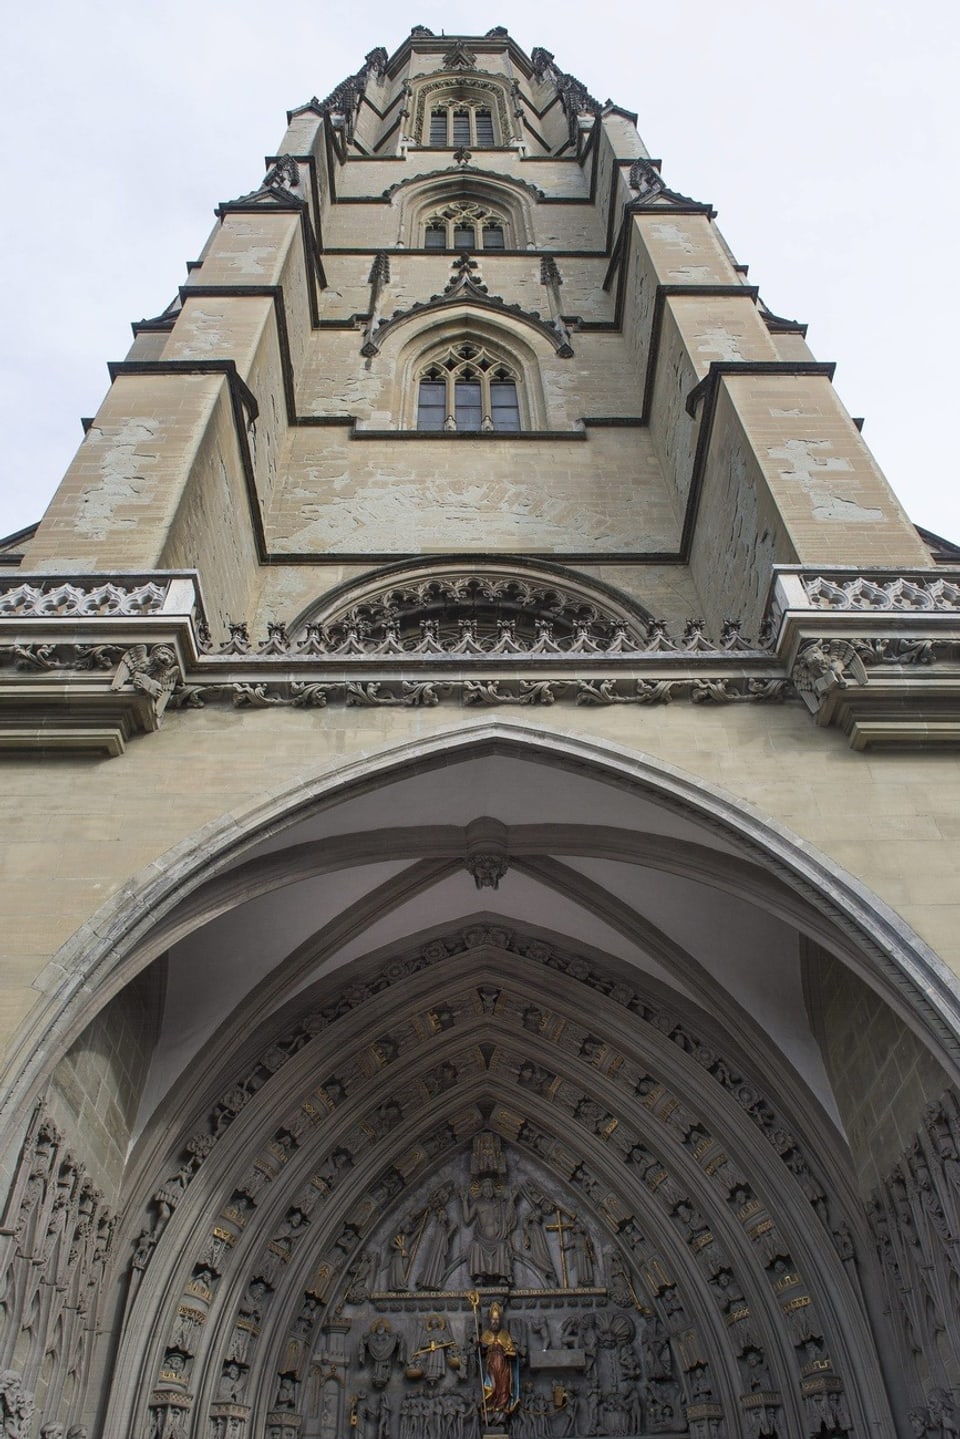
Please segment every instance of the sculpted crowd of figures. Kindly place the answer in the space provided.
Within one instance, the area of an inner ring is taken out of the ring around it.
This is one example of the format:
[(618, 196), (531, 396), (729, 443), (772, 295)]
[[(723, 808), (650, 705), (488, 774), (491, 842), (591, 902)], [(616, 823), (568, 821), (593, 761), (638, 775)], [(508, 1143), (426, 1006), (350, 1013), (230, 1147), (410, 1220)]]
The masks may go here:
[[(316, 1415), (322, 1439), (361, 1429), (368, 1439), (471, 1438), (498, 1419), (516, 1439), (690, 1432), (694, 1439), (721, 1439), (730, 1429), (678, 1287), (665, 1276), (650, 1288), (649, 1256), (634, 1218), (623, 1219), (614, 1245), (596, 1221), (597, 1181), (582, 1162), (561, 1191), (544, 1176), (549, 1137), (525, 1120), (514, 1143), (482, 1130), (469, 1141), (438, 1146), (429, 1179), (402, 1198), (383, 1191), (383, 1218), (363, 1246), (348, 1251), (327, 1295), (305, 1294), (268, 1396), (268, 1439), (295, 1439), (305, 1414)], [(114, 1219), (48, 1119), (38, 1112), (28, 1134), (13, 1188), (2, 1292), (4, 1367), (0, 1372), (0, 1431), (9, 1439), (85, 1439), (80, 1410), (72, 1419), (111, 1253)], [(880, 1267), (913, 1398), (909, 1422), (917, 1436), (951, 1439), (960, 1432), (955, 1401), (960, 1377), (960, 1107), (950, 1093), (928, 1111), (925, 1124), (869, 1205)], [(240, 1302), (207, 1415), (191, 1414), (186, 1396), (209, 1298), (230, 1258), (235, 1223), (254, 1212), (257, 1165), (247, 1191), (239, 1192), (198, 1248), (187, 1300), (179, 1305), (167, 1337), (163, 1366), (169, 1382), (154, 1393), (144, 1439), (251, 1439), (251, 1354), (286, 1258), (310, 1227), (309, 1202), (294, 1203), (279, 1223)], [(739, 1424), (749, 1439), (783, 1434), (783, 1405), (764, 1330), (706, 1216), (643, 1145), (634, 1141), (625, 1157), (641, 1182), (649, 1185), (706, 1275), (740, 1364)], [(803, 1377), (801, 1396), (809, 1436), (847, 1434), (853, 1423), (840, 1378), (832, 1369), (822, 1321), (775, 1223), (734, 1165), (718, 1161), (709, 1171), (745, 1230), (778, 1298)], [(857, 1263), (850, 1234), (833, 1217), (830, 1200), (796, 1149), (784, 1148), (784, 1159), (852, 1274)], [(155, 1221), (142, 1246), (148, 1254), (207, 1149), (200, 1138), (154, 1197)], [(316, 1175), (331, 1193), (353, 1166), (351, 1153), (334, 1147)], [(688, 1146), (708, 1142), (706, 1131), (680, 1105), (667, 1118)], [(570, 1096), (574, 1118), (602, 1130), (608, 1115), (589, 1098)], [(541, 1090), (551, 1076), (528, 1062), (519, 1083)], [(452, 1083), (450, 1060), (431, 1073), (437, 1087)], [(221, 1108), (227, 1123), (238, 1102), (228, 1095)], [(631, 1143), (617, 1131), (609, 1152)], [(280, 1134), (277, 1154), (297, 1140)], [(131, 1284), (143, 1273), (134, 1254)]]
[(960, 1173), (960, 1104), (950, 1091), (927, 1109), (924, 1125), (871, 1200), (868, 1210), (875, 1237), (885, 1287), (888, 1310), (895, 1322), (902, 1364), (915, 1399), (910, 1415), (911, 1428), (917, 1436), (934, 1435), (941, 1439), (954, 1439), (960, 1432)]

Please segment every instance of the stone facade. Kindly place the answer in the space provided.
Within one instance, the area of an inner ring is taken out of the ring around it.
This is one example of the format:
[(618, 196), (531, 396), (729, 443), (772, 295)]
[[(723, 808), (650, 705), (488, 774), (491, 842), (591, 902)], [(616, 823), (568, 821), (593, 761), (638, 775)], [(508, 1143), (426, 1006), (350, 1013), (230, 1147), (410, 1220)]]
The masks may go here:
[(145, 321), (37, 531), (0, 553), (0, 711), (6, 940), (0, 979), (1, 1417), (15, 1439), (342, 1439), (681, 1435), (699, 1439), (954, 1432), (960, 1213), (960, 905), (957, 901), (960, 553), (913, 528), (794, 322), (770, 314), (723, 242), (711, 206), (670, 187), (622, 108), (598, 101), (545, 49), (523, 54), (504, 30), (459, 39), (416, 28), (392, 56), (378, 48), (326, 98), (299, 107), (256, 189), (218, 207), (215, 230), (165, 313)]

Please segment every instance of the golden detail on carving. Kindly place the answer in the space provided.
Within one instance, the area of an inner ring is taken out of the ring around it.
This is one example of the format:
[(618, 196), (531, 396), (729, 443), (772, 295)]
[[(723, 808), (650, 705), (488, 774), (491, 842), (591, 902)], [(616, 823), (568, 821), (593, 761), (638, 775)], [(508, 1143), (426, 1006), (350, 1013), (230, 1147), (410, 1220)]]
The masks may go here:
[(307, 1288), (307, 1292), (321, 1300), (325, 1299), (332, 1272), (330, 1264), (322, 1263), (316, 1270)]
[(710, 1230), (704, 1230), (691, 1241), (690, 1246), (693, 1253), (697, 1253), (714, 1242), (714, 1236)]
[[(337, 1107), (325, 1089), (314, 1089), (314, 1097), (327, 1114), (332, 1114)], [(286, 1164), (286, 1154), (282, 1154), (282, 1159)]]
[(679, 1102), (677, 1098), (671, 1097), (664, 1105), (658, 1117), (665, 1125), (678, 1106)]
[(195, 1297), (208, 1302), (212, 1299), (212, 1290), (198, 1281), (189, 1281), (186, 1286), (186, 1292)]
[(230, 1231), (218, 1226), (214, 1226), (212, 1233), (215, 1238), (225, 1243), (228, 1247), (232, 1247), (236, 1242), (236, 1236)]
[(371, 1145), (377, 1142), (377, 1132), (375, 1128), (366, 1121), (360, 1120), (358, 1128)]
[(659, 1187), (668, 1177), (668, 1170), (662, 1169), (647, 1180), (647, 1185), (650, 1190), (655, 1192)]
[(841, 1392), (843, 1387), (842, 1382), (836, 1374), (829, 1374), (801, 1380), (801, 1393), (805, 1395), (830, 1392)]
[(606, 1056), (608, 1052), (608, 1045), (604, 1043), (599, 1045), (595, 1053), (591, 1055), (589, 1063), (594, 1067), (599, 1067)]
[(623, 1055), (616, 1055), (611, 1062), (607, 1070), (608, 1076), (613, 1077), (620, 1071), (625, 1061)]
[(760, 1201), (756, 1199), (752, 1199), (740, 1207), (737, 1213), (740, 1220), (744, 1222), (759, 1211), (762, 1207)]
[(760, 1391), (752, 1393), (740, 1395), (741, 1406), (745, 1409), (750, 1409), (776, 1405), (780, 1405), (781, 1397), (778, 1391)]
[(697, 1144), (692, 1151), (694, 1159), (698, 1162), (709, 1149), (713, 1141), (712, 1136), (704, 1136)]
[(781, 1306), (784, 1314), (786, 1315), (806, 1307), (810, 1305), (812, 1301), (809, 1295), (802, 1295), (791, 1300), (787, 1303)]
[(799, 1273), (789, 1273), (778, 1280), (774, 1286), (775, 1292), (779, 1293), (800, 1283), (801, 1277)]
[(664, 1084), (658, 1084), (643, 1098), (642, 1105), (649, 1110), (653, 1110), (656, 1105), (666, 1092)]
[(161, 1369), (159, 1375), (161, 1382), (176, 1383), (183, 1379), (183, 1374), (175, 1370), (167, 1369)]
[(395, 1166), (405, 1179), (424, 1163), (426, 1158), (424, 1150), (416, 1145), (395, 1161)]
[(612, 1226), (616, 1229), (630, 1217), (631, 1211), (624, 1206), (616, 1195), (607, 1194), (601, 1202), (599, 1208), (602, 1215), (609, 1220)]
[(698, 1365), (706, 1362), (699, 1345), (698, 1338), (695, 1330), (689, 1330), (678, 1336), (677, 1345), (681, 1363), (684, 1370), (688, 1370)]
[(751, 1239), (755, 1239), (760, 1236), (773, 1230), (773, 1220), (770, 1218), (766, 1218), (747, 1230), (748, 1235)]
[(750, 1317), (750, 1311), (749, 1306), (744, 1305), (730, 1311), (725, 1318), (725, 1323), (729, 1327), (742, 1320)]
[(284, 1263), (288, 1263), (290, 1258), (290, 1254), (282, 1245), (272, 1242), (267, 1246), (269, 1251), (277, 1257)]
[(178, 1315), (189, 1318), (193, 1322), (199, 1324), (205, 1323), (207, 1316), (205, 1312), (182, 1304), (178, 1306)]
[(561, 1018), (556, 1021), (549, 1037), (553, 1043), (559, 1043), (566, 1027), (566, 1020)]
[[(183, 1410), (189, 1410), (192, 1406), (194, 1395), (178, 1391), (155, 1390), (151, 1393), (149, 1403), (153, 1406), (160, 1405), (177, 1408)], [(178, 1379), (183, 1376), (173, 1376)]]
[(653, 1259), (643, 1270), (644, 1279), (651, 1293), (656, 1297), (664, 1289), (671, 1286), (673, 1282), (659, 1259)]
[(255, 1337), (260, 1334), (260, 1327), (253, 1319), (246, 1316), (241, 1316), (237, 1319), (235, 1327), (249, 1333)]
[(229, 1206), (223, 1212), (223, 1217), (233, 1223), (238, 1227), (244, 1229), (246, 1222), (246, 1217), (243, 1212), (234, 1206)]
[(717, 1419), (723, 1417), (723, 1409), (721, 1405), (710, 1403), (687, 1406), (686, 1415), (688, 1421), (713, 1418)]
[(721, 1150), (711, 1158), (709, 1162), (704, 1167), (707, 1174), (711, 1177), (722, 1164), (727, 1161), (727, 1156), (726, 1152)]
[(828, 1356), (826, 1358), (815, 1360), (808, 1364), (801, 1367), (801, 1375), (806, 1376), (814, 1375), (821, 1372), (832, 1370), (832, 1363)]
[(496, 1113), (496, 1121), (498, 1128), (502, 1128), (509, 1138), (516, 1139), (522, 1125), (526, 1122), (525, 1117), (505, 1109), (498, 1109)]
[(619, 1120), (616, 1118), (610, 1118), (600, 1131), (600, 1137), (604, 1140), (608, 1140), (619, 1126)]

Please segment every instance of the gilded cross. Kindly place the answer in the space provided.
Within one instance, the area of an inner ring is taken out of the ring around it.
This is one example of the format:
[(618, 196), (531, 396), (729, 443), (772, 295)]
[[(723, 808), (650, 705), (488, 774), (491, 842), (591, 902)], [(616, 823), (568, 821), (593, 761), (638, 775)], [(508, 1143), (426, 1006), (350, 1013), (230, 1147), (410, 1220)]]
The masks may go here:
[[(565, 1289), (569, 1288), (568, 1272), (566, 1255), (565, 1232), (572, 1227), (577, 1217), (557, 1205), (556, 1210), (556, 1223), (543, 1226), (548, 1231), (558, 1233), (562, 1286)], [(564, 1222), (564, 1214), (568, 1222)]]

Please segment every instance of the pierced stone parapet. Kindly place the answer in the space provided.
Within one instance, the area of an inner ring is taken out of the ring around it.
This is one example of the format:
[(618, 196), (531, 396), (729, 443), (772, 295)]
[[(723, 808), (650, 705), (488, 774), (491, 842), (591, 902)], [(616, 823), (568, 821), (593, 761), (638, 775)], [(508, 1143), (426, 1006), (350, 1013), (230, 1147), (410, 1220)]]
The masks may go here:
[(0, 576), (0, 620), (10, 618), (136, 617), (159, 614), (190, 614), (202, 612), (196, 578), (194, 574), (154, 572), (150, 575), (135, 574), (70, 576), (9, 574)]
[(53, 616), (60, 617), (114, 615), (135, 616), (162, 612), (168, 586), (149, 582), (140, 585), (122, 586), (110, 582), (90, 588), (71, 583), (32, 585), (28, 583), (11, 584), (0, 580), (0, 616), (46, 617)]
[(950, 577), (899, 574), (891, 578), (859, 574), (845, 579), (819, 574), (812, 577), (803, 576), (802, 584), (812, 607), (834, 611), (854, 610), (924, 612), (935, 611), (960, 612), (960, 575)]

